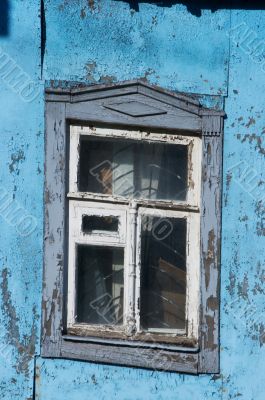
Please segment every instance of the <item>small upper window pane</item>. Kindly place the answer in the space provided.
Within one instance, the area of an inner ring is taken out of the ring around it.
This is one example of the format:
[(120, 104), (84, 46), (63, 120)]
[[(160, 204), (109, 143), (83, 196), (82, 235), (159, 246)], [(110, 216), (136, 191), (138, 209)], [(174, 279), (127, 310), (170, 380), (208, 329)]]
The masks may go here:
[(80, 156), (78, 178), (78, 190), (82, 192), (91, 192), (93, 193), (122, 196), (126, 198), (138, 198), (156, 200), (174, 200), (185, 201), (187, 196), (188, 156), (188, 145), (175, 145), (163, 143), (148, 143), (146, 142), (138, 143), (131, 141), (100, 139), (88, 138), (81, 135), (80, 142)]
[(118, 217), (108, 216), (87, 215), (83, 215), (82, 218), (82, 231), (86, 234), (92, 233), (96, 231), (118, 232), (119, 221)]

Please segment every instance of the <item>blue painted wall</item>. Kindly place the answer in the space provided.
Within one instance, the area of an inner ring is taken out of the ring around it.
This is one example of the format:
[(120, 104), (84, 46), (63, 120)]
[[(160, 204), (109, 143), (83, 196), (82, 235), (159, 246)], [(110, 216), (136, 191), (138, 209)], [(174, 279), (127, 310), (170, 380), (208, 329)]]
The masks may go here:
[[(265, 52), (262, 48), (265, 37), (265, 11), (221, 10), (214, 12), (203, 10), (201, 18), (194, 16), (182, 5), (163, 6), (140, 2), (138, 11), (131, 9), (127, 1), (113, 0), (45, 0), (46, 37), (44, 62), (41, 66), (40, 1), (5, 0), (0, 8), (1, 18), (5, 16), (6, 27), (0, 22), (0, 166), (0, 397), (5, 400), (15, 399), (27, 400), (35, 398), (39, 400), (98, 399), (137, 400), (220, 399), (264, 400), (265, 363), (265, 253), (264, 249), (265, 221), (264, 201), (265, 195), (264, 93), (265, 89)], [(42, 279), (44, 120), (43, 88), (46, 81), (55, 85), (64, 80), (81, 81), (88, 83), (112, 82), (135, 78), (141, 78), (173, 90), (225, 96), (225, 110), (228, 117), (225, 123), (224, 152), (224, 168), (221, 304), (221, 374), (217, 376), (192, 376), (61, 360), (44, 360), (39, 355), (41, 292)], [(11, 64), (24, 72), (25, 89), (21, 90), (7, 74), (7, 69)]]

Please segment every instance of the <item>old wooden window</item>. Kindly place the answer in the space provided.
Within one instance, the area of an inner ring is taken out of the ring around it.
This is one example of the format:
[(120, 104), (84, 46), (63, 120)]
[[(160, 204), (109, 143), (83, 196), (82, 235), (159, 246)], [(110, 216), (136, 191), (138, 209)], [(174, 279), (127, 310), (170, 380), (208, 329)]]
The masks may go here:
[(218, 325), (220, 210), (221, 155), (222, 141), (222, 112), (201, 107), (198, 100), (184, 95), (173, 94), (137, 81), (108, 87), (102, 86), (68, 90), (47, 89), (46, 130), (46, 203), (42, 355), (48, 357), (62, 357), (193, 373), (219, 371), (219, 352)]
[(180, 336), (190, 340), (198, 339), (199, 301), (200, 239), (200, 228), (201, 138), (197, 137), (129, 130), (78, 126), (70, 125), (70, 190), (67, 195), (69, 208), (69, 246), (67, 322), (68, 334), (89, 335), (115, 337), (134, 340), (145, 334), (145, 340), (169, 342)]

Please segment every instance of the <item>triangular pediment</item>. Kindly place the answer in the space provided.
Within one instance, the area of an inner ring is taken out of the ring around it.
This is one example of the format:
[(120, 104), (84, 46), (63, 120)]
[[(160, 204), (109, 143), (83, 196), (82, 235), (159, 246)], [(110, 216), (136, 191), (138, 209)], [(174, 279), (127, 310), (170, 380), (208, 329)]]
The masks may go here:
[(66, 102), (67, 114), (69, 118), (108, 123), (168, 129), (185, 130), (199, 132), (202, 128), (202, 115), (224, 115), (223, 111), (218, 111), (202, 107), (199, 102), (194, 96), (181, 93), (171, 92), (156, 86), (152, 86), (141, 80), (128, 81), (115, 84), (75, 87), (70, 89), (60, 88), (50, 88), (46, 89), (46, 100), (51, 101)]

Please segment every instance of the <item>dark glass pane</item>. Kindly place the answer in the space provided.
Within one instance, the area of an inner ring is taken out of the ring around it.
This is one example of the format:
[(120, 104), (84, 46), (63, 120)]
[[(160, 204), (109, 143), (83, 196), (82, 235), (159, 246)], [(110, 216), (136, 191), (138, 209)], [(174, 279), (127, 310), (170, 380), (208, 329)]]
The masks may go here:
[(91, 324), (104, 324), (115, 325), (123, 323), (123, 301), (124, 279), (124, 251), (120, 248), (116, 248), (85, 245), (77, 245), (77, 298), (76, 321)]
[(127, 198), (138, 198), (158, 200), (185, 200), (187, 192), (187, 180), (188, 148), (184, 145), (176, 145), (160, 143), (151, 143), (116, 140), (94, 139), (81, 137), (80, 148), (80, 152), (79, 175), (78, 179), (80, 191), (86, 191), (94, 193), (124, 196)]
[(112, 185), (113, 143), (109, 141), (95, 140), (88, 140), (81, 137), (80, 142), (80, 149), (79, 172), (78, 183), (80, 191), (86, 191), (103, 194), (112, 194)]
[(144, 216), (142, 223), (141, 250), (141, 302), (140, 306), (141, 324), (143, 329), (153, 328), (166, 329), (185, 329), (186, 277), (186, 220), (184, 219), (155, 217), (151, 216)]
[(101, 216), (87, 215), (83, 215), (82, 218), (82, 231), (85, 233), (90, 233), (94, 231), (102, 231), (117, 232), (118, 230), (119, 220), (117, 217), (109, 216)]
[(135, 155), (134, 173), (135, 175), (135, 183), (136, 190), (134, 194), (134, 197), (157, 200), (186, 200), (187, 182), (187, 146), (179, 145), (173, 145), (157, 143), (155, 144), (143, 143), (136, 146)]

